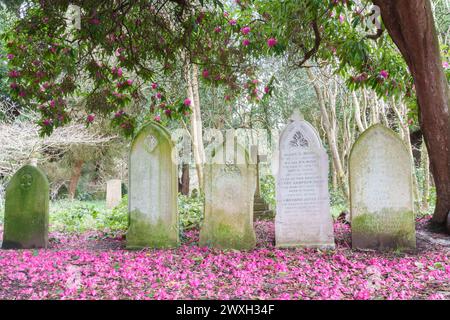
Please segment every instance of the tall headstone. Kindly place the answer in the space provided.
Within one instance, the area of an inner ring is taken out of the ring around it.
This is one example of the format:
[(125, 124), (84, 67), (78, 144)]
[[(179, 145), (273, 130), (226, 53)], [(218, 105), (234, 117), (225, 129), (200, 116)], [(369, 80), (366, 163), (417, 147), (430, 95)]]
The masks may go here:
[(177, 206), (177, 167), (172, 158), (172, 152), (174, 145), (168, 132), (161, 126), (154, 122), (150, 122), (137, 134), (132, 143), (129, 164), (129, 225), (126, 237), (127, 245), (129, 249), (148, 247), (159, 248), (176, 247), (179, 243), (179, 222)]
[(9, 183), (6, 190), (5, 203), (4, 228), (2, 248), (10, 249), (46, 248), (48, 244), (49, 206), (49, 186), (47, 178), (43, 172), (35, 166), (30, 165), (26, 165), (18, 170)]
[(277, 210), (275, 220), (276, 247), (297, 247), (334, 249), (333, 221), (330, 211), (330, 204), (328, 188), (328, 169), (329, 165), (327, 153), (323, 147), (317, 132), (307, 121), (302, 120), (299, 114), (295, 113), (287, 126), (280, 135), (279, 150), (279, 166), (276, 184), (276, 190)]
[(122, 181), (119, 179), (113, 179), (107, 181), (106, 193), (106, 197), (107, 209), (111, 209), (115, 207), (120, 204), (122, 197)]
[(350, 179), (352, 243), (353, 248), (362, 249), (376, 249), (380, 250), (393, 249), (414, 249), (416, 244), (412, 173), (412, 160), (405, 145), (395, 132), (381, 125), (377, 124), (366, 130), (357, 140), (352, 148), (349, 161)]
[[(223, 144), (213, 150), (204, 167), (205, 183), (204, 189), (205, 195), (205, 200), (204, 211), (205, 216), (200, 235), (200, 245), (205, 246), (210, 246), (222, 249), (253, 249), (256, 243), (256, 238), (253, 225), (253, 197), (255, 192), (256, 182), (256, 171), (255, 164), (250, 161), (250, 157), (248, 151), (239, 144), (235, 144), (236, 148), (233, 150), (226, 150)], [(233, 143), (229, 143), (225, 146), (233, 146)], [(229, 161), (233, 156), (234, 153), (234, 161)], [(241, 162), (236, 160), (241, 158)], [(224, 160), (229, 158), (228, 162)]]

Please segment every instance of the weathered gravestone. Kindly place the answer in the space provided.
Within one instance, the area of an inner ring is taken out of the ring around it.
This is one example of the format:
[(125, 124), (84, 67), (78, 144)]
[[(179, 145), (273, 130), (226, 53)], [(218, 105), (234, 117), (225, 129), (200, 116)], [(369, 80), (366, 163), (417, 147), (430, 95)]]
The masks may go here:
[(108, 180), (107, 183), (106, 197), (107, 209), (111, 209), (115, 207), (120, 204), (122, 197), (122, 181), (119, 179)]
[(403, 142), (394, 131), (378, 124), (367, 129), (357, 140), (352, 148), (349, 161), (350, 181), (352, 244), (353, 248), (362, 249), (414, 249), (416, 244), (415, 235), (415, 225), (412, 180), (412, 160), (408, 151)]
[(49, 186), (48, 181), (44, 173), (35, 166), (27, 165), (18, 170), (9, 183), (6, 190), (4, 224), (4, 228), (2, 248), (10, 249), (46, 248), (48, 243), (49, 200)]
[[(205, 246), (211, 246), (222, 249), (250, 249), (254, 247), (256, 243), (256, 238), (253, 226), (253, 197), (255, 192), (256, 182), (256, 170), (255, 166), (250, 159), (249, 154), (240, 144), (235, 144), (236, 150), (227, 150), (222, 143), (213, 150), (211, 155), (204, 166), (205, 184), (204, 188), (205, 196), (204, 212), (205, 216), (200, 235), (200, 245)], [(225, 153), (234, 155), (234, 161), (225, 161)], [(226, 146), (233, 146), (232, 142)]]
[(332, 249), (334, 248), (333, 220), (330, 211), (330, 203), (328, 189), (328, 156), (315, 129), (307, 122), (301, 119), (299, 114), (295, 113), (290, 124), (284, 129), (280, 136), (279, 151), (279, 166), (276, 185), (277, 213), (275, 219), (276, 247), (298, 247)]
[(161, 248), (174, 247), (179, 244), (179, 223), (177, 205), (177, 168), (172, 158), (172, 151), (174, 147), (169, 134), (163, 127), (156, 123), (151, 122), (138, 132), (132, 143), (129, 164), (129, 224), (127, 234), (127, 248), (139, 248), (146, 247)]

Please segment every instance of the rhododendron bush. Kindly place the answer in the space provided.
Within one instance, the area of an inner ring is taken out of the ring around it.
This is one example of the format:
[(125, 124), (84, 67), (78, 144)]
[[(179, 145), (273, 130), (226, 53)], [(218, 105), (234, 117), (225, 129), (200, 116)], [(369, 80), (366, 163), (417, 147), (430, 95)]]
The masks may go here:
[(348, 226), (340, 223), (335, 224), (337, 247), (335, 251), (327, 252), (304, 249), (277, 249), (273, 246), (274, 238), (273, 222), (256, 222), (258, 241), (257, 249), (250, 251), (224, 251), (198, 246), (198, 230), (187, 231), (184, 242), (180, 248), (169, 250), (151, 250), (131, 251), (123, 250), (124, 242), (122, 234), (110, 237), (95, 231), (71, 236), (56, 232), (50, 233), (50, 248), (46, 250), (31, 250), (1, 251), (0, 256), (0, 298), (5, 299), (448, 299), (450, 295), (450, 256), (447, 248), (419, 246), (418, 252), (414, 254), (360, 252), (350, 251), (350, 231)]
[[(194, 63), (200, 66), (202, 80), (206, 83), (227, 89), (223, 99), (228, 100), (243, 93), (256, 104), (271, 93), (271, 82), (258, 85), (254, 83), (258, 57), (285, 54), (293, 66), (300, 67), (313, 57), (319, 63), (329, 62), (348, 79), (349, 87), (369, 86), (384, 94), (412, 96), (412, 79), (400, 54), (392, 48), (392, 40), (385, 34), (374, 41), (370, 39), (369, 10), (354, 1), (310, 1), (300, 4), (296, 2), (238, 1), (231, 5), (217, 1), (200, 2), (168, 1), (121, 1), (107, 2), (96, 0), (77, 2), (61, 0), (55, 1), (40, 0), (28, 5), (23, 17), (3, 37), (6, 46), (11, 94), (16, 98), (32, 104), (40, 111), (42, 132), (49, 133), (55, 128), (70, 122), (72, 110), (66, 99), (75, 94), (85, 94), (86, 124), (93, 123), (96, 114), (108, 117), (123, 133), (132, 134), (136, 125), (136, 115), (127, 107), (131, 104), (146, 105), (152, 119), (159, 121), (164, 117), (175, 119), (189, 115), (189, 104), (172, 92), (166, 92), (164, 86), (153, 81), (162, 75), (169, 77), (181, 70), (186, 63)], [(70, 11), (69, 3), (78, 7), (79, 11)], [(74, 24), (70, 17), (79, 20)]]

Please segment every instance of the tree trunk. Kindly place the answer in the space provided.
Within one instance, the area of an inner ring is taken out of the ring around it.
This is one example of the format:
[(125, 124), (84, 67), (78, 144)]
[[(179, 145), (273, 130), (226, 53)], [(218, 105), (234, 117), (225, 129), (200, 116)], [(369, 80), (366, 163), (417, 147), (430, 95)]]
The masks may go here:
[(348, 187), (346, 181), (346, 176), (340, 159), (339, 152), (336, 139), (336, 134), (335, 130), (330, 121), (322, 92), (319, 86), (315, 80), (314, 74), (312, 72), (308, 67), (307, 72), (308, 76), (312, 83), (315, 90), (321, 112), (321, 116), (325, 130), (335, 169), (337, 173), (343, 193), (348, 200), (349, 196)]
[(423, 141), (422, 145), (421, 160), (421, 164), (423, 172), (422, 200), (421, 209), (424, 211), (428, 211), (429, 207), (430, 187), (430, 177), (429, 168), (430, 166), (429, 161), (428, 154), (425, 143)]
[(81, 160), (76, 160), (73, 168), (69, 186), (68, 195), (69, 200), (74, 200), (78, 184), (81, 174), (82, 167), (85, 161)]
[(189, 187), (190, 183), (189, 170), (189, 164), (183, 163), (182, 166), (182, 170), (181, 179), (179, 179), (179, 192), (184, 195), (189, 195)]
[(203, 190), (204, 177), (203, 176), (203, 166), (205, 159), (205, 154), (203, 142), (201, 113), (198, 89), (198, 76), (197, 74), (198, 70), (197, 66), (186, 63), (185, 71), (185, 75), (187, 82), (188, 97), (191, 101), (191, 132), (192, 142), (194, 157), (198, 179), (199, 186), (199, 190)]
[(379, 6), (384, 23), (390, 35), (402, 54), (410, 70), (414, 80), (419, 108), (419, 120), (429, 154), (432, 172), (436, 186), (437, 200), (433, 221), (440, 224), (445, 224), (450, 208), (450, 119), (449, 108), (450, 100), (448, 86), (443, 70), (436, 30), (429, 0), (373, 0), (374, 4)]

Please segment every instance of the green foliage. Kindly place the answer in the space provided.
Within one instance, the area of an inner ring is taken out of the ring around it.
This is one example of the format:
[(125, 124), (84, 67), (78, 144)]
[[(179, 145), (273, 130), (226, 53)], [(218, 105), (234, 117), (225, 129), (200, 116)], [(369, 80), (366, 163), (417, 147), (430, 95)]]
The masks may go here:
[(56, 231), (75, 232), (77, 233), (89, 230), (110, 231), (125, 231), (128, 223), (127, 197), (124, 197), (118, 207), (111, 210), (106, 209), (104, 201), (70, 201), (64, 200), (53, 202), (51, 206), (50, 219), (50, 229)]
[(260, 190), (261, 196), (266, 203), (270, 205), (270, 207), (275, 208), (276, 204), (275, 184), (275, 180), (274, 176), (270, 175), (265, 175), (260, 178)]
[(191, 197), (180, 194), (178, 196), (178, 207), (180, 218), (181, 229), (186, 230), (194, 228), (199, 228), (203, 220), (203, 197)]
[[(104, 201), (70, 201), (64, 200), (56, 201), (51, 204), (50, 221), (50, 228), (54, 231), (81, 232), (89, 230), (108, 231), (126, 231), (128, 224), (128, 196), (125, 195), (118, 206), (111, 210), (106, 209)], [(181, 230), (186, 230), (194, 228), (199, 228), (203, 219), (203, 201), (202, 197), (193, 198), (179, 194), (178, 201)]]
[(348, 202), (342, 191), (343, 190), (338, 189), (336, 190), (330, 189), (330, 203), (331, 213), (333, 217), (333, 218), (337, 218), (343, 211), (347, 211), (349, 210), (348, 206)]

